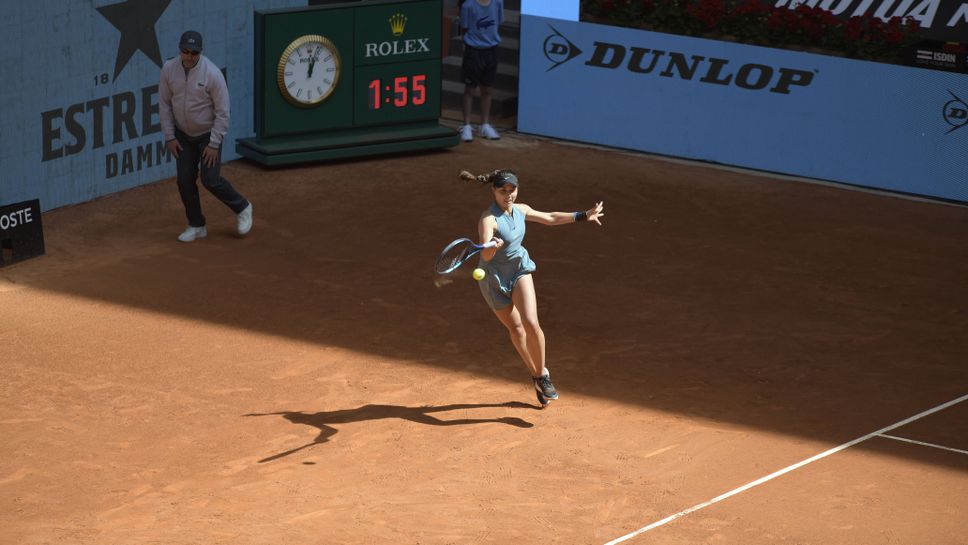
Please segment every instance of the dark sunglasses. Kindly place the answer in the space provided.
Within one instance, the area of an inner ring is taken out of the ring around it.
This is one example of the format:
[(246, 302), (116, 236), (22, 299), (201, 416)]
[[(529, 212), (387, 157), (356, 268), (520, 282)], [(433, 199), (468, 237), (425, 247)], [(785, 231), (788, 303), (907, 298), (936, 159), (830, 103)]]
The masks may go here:
[(184, 49), (182, 49), (181, 52), (183, 54), (192, 56), (196, 56), (200, 54), (200, 52), (196, 51), (192, 51)]

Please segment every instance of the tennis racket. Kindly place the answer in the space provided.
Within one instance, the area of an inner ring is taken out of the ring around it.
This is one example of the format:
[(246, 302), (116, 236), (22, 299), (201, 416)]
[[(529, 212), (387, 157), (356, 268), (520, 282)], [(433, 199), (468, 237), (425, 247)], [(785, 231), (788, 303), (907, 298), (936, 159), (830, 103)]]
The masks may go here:
[(495, 241), (490, 241), (482, 245), (475, 244), (472, 240), (465, 238), (459, 238), (447, 245), (436, 260), (435, 269), (437, 273), (442, 275), (451, 273), (483, 249), (496, 246)]

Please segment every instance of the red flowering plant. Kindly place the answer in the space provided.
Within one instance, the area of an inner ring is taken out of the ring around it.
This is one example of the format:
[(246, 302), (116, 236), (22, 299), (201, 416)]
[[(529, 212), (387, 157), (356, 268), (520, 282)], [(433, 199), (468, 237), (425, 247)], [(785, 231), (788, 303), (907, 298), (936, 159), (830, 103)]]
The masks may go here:
[(676, 33), (688, 35), (695, 35), (701, 32), (704, 26), (701, 20), (696, 18), (690, 10), (695, 4), (697, 0), (645, 0), (642, 5), (652, 9), (643, 13), (643, 19), (639, 26), (650, 26), (661, 32), (670, 32), (670, 29), (679, 29)]
[(878, 18), (867, 15), (863, 17), (853, 17), (840, 29), (843, 34), (841, 47), (847, 56), (858, 58), (874, 58), (884, 62), (903, 63), (907, 52), (912, 46), (921, 40), (919, 23), (911, 17), (905, 19), (894, 17), (885, 22)]
[(583, 19), (607, 24), (656, 30), (664, 32), (693, 35), (699, 32), (703, 25), (701, 21), (693, 16), (690, 10), (694, 0), (592, 0), (583, 3)]
[(886, 22), (872, 16), (854, 17), (846, 21), (839, 19), (825, 9), (800, 4), (795, 9), (775, 8), (760, 0), (584, 0), (583, 5), (583, 19), (608, 24), (646, 29), (675, 34), (708, 37), (779, 48), (804, 49), (816, 52), (890, 63), (903, 63), (907, 51), (921, 39), (919, 24), (914, 18), (901, 19), (896, 17)]
[(685, 9), (688, 16), (699, 23), (703, 32), (709, 32), (714, 30), (722, 24), (726, 14), (726, 8), (725, 3), (721, 0), (699, 0), (695, 2), (687, 4)]
[(719, 28), (725, 36), (734, 36), (739, 42), (766, 45), (765, 36), (763, 32), (768, 20), (774, 12), (773, 8), (760, 0), (741, 0), (728, 10)]
[(834, 48), (840, 45), (837, 36), (837, 28), (843, 23), (828, 11), (818, 7), (811, 7), (801, 4), (792, 10), (784, 9), (773, 10), (767, 19), (766, 37), (769, 44), (779, 44), (787, 46), (792, 46), (822, 48)]
[(640, 0), (596, 0), (583, 7), (585, 15), (601, 18), (608, 20), (635, 22), (637, 24), (619, 26), (636, 26), (642, 15), (644, 1)]

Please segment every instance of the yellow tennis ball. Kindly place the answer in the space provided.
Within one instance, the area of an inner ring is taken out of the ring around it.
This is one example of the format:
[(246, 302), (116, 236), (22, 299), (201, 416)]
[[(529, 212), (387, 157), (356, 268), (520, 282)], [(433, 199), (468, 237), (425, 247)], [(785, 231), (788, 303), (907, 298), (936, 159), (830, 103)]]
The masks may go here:
[(478, 281), (482, 280), (485, 276), (486, 272), (481, 268), (477, 268), (473, 271), (472, 275), (474, 279)]

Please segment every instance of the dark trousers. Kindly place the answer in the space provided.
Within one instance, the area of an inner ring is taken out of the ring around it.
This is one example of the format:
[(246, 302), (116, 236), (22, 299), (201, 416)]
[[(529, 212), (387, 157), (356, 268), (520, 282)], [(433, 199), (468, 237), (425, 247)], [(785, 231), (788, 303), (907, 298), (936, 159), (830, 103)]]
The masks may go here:
[(195, 137), (191, 137), (176, 128), (175, 135), (182, 148), (176, 160), (177, 168), (177, 183), (181, 199), (184, 205), (189, 225), (193, 227), (201, 227), (207, 224), (201, 209), (199, 192), (196, 182), (200, 167), (202, 185), (235, 213), (239, 213), (249, 205), (249, 201), (234, 189), (232, 185), (220, 175), (221, 162), (220, 157), (221, 148), (219, 148), (219, 160), (211, 167), (202, 164), (202, 152), (209, 145), (210, 133)]

